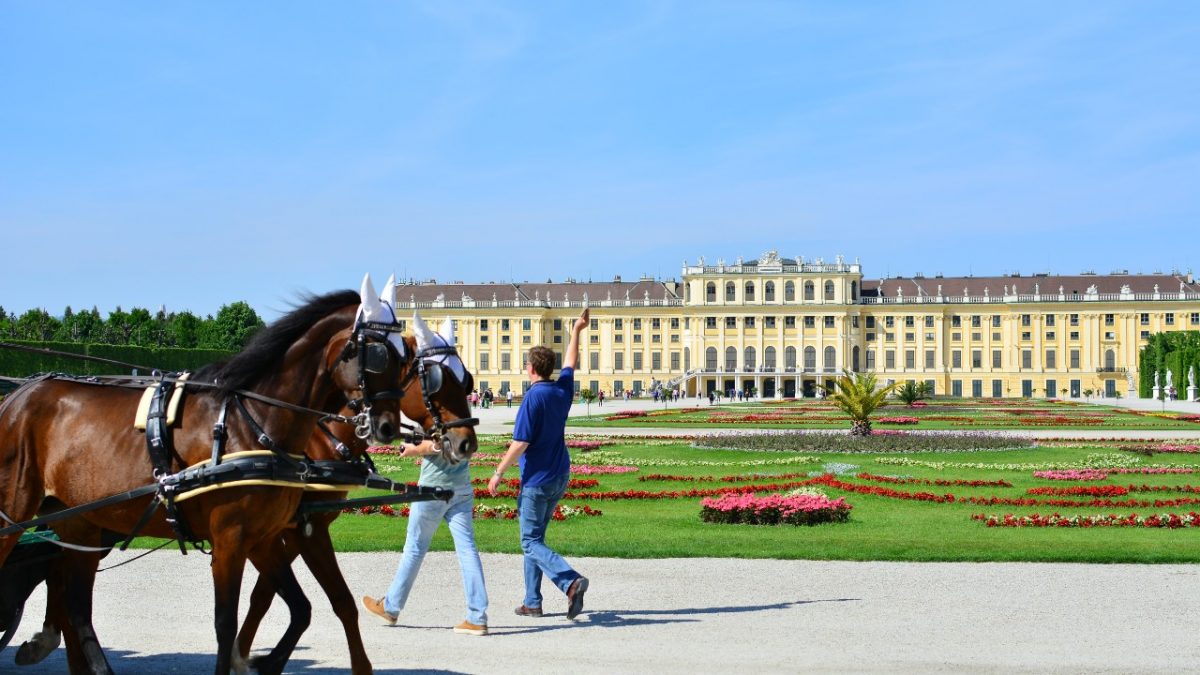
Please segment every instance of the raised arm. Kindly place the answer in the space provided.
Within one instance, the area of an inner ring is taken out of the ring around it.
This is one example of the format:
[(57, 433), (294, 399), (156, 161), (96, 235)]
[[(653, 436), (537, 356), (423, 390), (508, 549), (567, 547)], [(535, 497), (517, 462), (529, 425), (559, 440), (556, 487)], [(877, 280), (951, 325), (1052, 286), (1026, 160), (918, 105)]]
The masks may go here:
[(590, 309), (585, 307), (580, 316), (575, 322), (572, 328), (572, 335), (565, 355), (563, 361), (563, 366), (574, 369), (577, 367), (578, 357), (579, 339), (582, 331), (589, 326), (590, 320)]

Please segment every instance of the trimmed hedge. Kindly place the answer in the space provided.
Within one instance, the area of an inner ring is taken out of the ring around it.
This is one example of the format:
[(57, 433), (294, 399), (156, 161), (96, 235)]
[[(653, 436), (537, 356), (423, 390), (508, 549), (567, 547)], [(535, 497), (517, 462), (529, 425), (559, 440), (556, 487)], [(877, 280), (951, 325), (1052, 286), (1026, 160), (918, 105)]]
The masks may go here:
[[(227, 358), (236, 352), (226, 350), (146, 347), (55, 342), (11, 341), (16, 344), (120, 361), (168, 372), (194, 370), (203, 365)], [(60, 372), (81, 375), (107, 375), (130, 374), (128, 369), (115, 365), (90, 361), (63, 356), (33, 353), (0, 347), (0, 375), (11, 377), (24, 377), (47, 372)]]
[(989, 451), (1025, 449), (1037, 446), (1033, 440), (983, 432), (930, 432), (918, 433), (894, 432), (878, 433), (864, 437), (835, 432), (767, 431), (763, 432), (727, 432), (698, 436), (694, 441), (694, 446), (704, 448), (775, 452), (820, 453), (905, 453)]

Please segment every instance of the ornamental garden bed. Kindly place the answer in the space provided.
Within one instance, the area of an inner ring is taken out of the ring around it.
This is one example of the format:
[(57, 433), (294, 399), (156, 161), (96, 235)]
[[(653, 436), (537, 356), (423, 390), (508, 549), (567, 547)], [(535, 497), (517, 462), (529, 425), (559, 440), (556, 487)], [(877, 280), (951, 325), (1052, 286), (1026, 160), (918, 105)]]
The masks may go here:
[[(561, 504), (562, 519), (547, 534), (552, 547), (569, 557), (753, 557), (856, 560), (967, 561), (1200, 562), (1200, 543), (1192, 512), (1200, 512), (1200, 456), (1140, 442), (1159, 450), (1148, 454), (1116, 438), (1085, 445), (1075, 441), (1000, 450), (955, 450), (939, 446), (935, 435), (931, 448), (909, 452), (835, 453), (805, 447), (804, 452), (694, 447), (688, 440), (634, 438), (584, 439), (594, 443), (573, 448), (573, 482)], [(401, 550), (407, 523), (401, 506), (389, 514), (346, 514), (333, 524), (335, 544), (342, 550)], [(499, 498), (487, 495), (485, 485), (477, 485), (477, 541), (482, 551), (520, 553), (514, 507), (517, 485), (513, 471)], [(847, 505), (834, 522), (813, 527), (788, 527), (781, 510), (768, 507), (790, 496), (805, 495)], [(506, 437), (484, 437), (472, 466), (473, 479), (486, 480), (503, 451)], [(420, 469), (413, 460), (376, 453), (379, 470), (398, 480), (414, 481)], [(722, 512), (725, 522), (705, 522), (703, 513), (714, 504), (745, 504), (735, 523), (732, 509)], [(759, 503), (769, 505), (759, 522), (772, 522), (777, 513), (782, 526), (758, 526), (739, 520), (748, 508), (759, 514)], [(453, 545), (444, 527), (433, 540), (434, 550), (452, 550)], [(1198, 441), (1172, 441), (1173, 445), (1198, 445)]]
[[(1120, 408), (1047, 399), (936, 399), (910, 407), (894, 400), (877, 415), (872, 424), (882, 429), (954, 430), (1019, 429), (1190, 429), (1200, 431), (1200, 416), (1169, 412), (1136, 411)], [(627, 411), (571, 419), (571, 426), (634, 427), (844, 429), (849, 427), (849, 419), (830, 402), (813, 400), (772, 400), (738, 404), (706, 405), (668, 404), (663, 409)]]

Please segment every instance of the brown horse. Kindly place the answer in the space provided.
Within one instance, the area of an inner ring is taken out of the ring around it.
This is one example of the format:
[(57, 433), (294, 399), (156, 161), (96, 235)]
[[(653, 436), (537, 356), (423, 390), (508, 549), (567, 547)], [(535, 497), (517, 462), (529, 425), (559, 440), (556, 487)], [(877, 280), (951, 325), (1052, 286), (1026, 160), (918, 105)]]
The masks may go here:
[[(392, 357), (378, 374), (362, 368), (366, 349), (353, 349), (356, 321), (368, 299), (345, 291), (315, 298), (258, 334), (243, 352), (228, 361), (196, 373), (195, 380), (215, 382), (217, 389), (191, 387), (174, 438), (173, 470), (180, 470), (210, 457), (212, 425), (235, 392), (245, 390), (294, 405), (276, 405), (248, 398), (246, 418), (230, 417), (227, 451), (258, 450), (265, 444), (284, 449), (304, 449), (316, 428), (316, 418), (293, 407), (302, 406), (333, 412), (352, 399), (370, 409), (370, 429), (379, 440), (390, 440), (399, 426), (398, 400), (372, 399), (369, 392), (386, 391), (399, 380), (402, 361), (394, 346), (387, 347)], [(0, 409), (0, 508), (10, 520), (21, 521), (33, 516), (49, 496), (70, 508), (145, 484), (152, 470), (143, 436), (131, 427), (140, 392), (61, 379), (42, 379), (22, 387), (7, 398)], [(192, 537), (211, 542), (218, 652), (215, 673), (227, 673), (233, 663), (238, 597), (245, 561), (261, 562), (282, 592), (302, 594), (288, 567), (281, 571), (270, 565), (269, 549), (292, 520), (302, 491), (293, 487), (243, 486), (211, 491), (179, 505)], [(62, 577), (69, 664), (74, 673), (96, 663), (111, 673), (91, 629), (91, 593), (99, 554), (72, 554)], [(147, 497), (93, 511), (67, 523), (59, 534), (73, 543), (98, 545), (103, 531), (130, 532), (151, 498)], [(142, 531), (149, 536), (174, 537), (174, 532), (163, 516), (157, 514)], [(459, 428), (448, 432), (446, 448), (474, 443), (473, 434)], [(0, 564), (7, 557), (18, 537), (0, 539)], [(287, 656), (269, 665), (269, 670), (281, 670)]]

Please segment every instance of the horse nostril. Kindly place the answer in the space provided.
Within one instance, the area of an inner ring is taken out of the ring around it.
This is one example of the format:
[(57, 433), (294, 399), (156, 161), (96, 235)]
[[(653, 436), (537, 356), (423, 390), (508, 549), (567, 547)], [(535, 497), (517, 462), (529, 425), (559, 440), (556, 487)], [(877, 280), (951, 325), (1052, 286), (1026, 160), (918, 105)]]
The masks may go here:
[(394, 430), (393, 425), (389, 422), (381, 422), (378, 428), (378, 433), (382, 440), (390, 440), (394, 438)]

